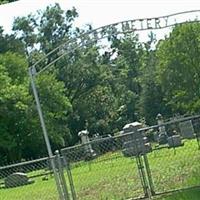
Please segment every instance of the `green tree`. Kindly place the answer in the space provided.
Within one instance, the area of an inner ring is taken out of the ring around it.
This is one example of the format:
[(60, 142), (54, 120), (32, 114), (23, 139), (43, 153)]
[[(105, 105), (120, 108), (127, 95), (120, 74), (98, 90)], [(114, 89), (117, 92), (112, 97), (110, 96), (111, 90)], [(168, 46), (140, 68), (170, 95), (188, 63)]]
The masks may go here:
[(45, 73), (38, 78), (37, 83), (39, 91), (42, 108), (45, 114), (45, 119), (50, 136), (53, 145), (61, 146), (65, 145), (64, 140), (65, 138), (66, 140), (66, 144), (68, 140), (69, 142), (70, 136), (70, 132), (68, 131), (67, 120), (68, 114), (71, 112), (72, 108), (68, 98), (65, 96), (65, 92), (64, 83), (57, 80), (56, 79), (55, 75), (51, 74)]
[(66, 95), (68, 96), (73, 107), (73, 112), (69, 117), (69, 125), (74, 137), (75, 141), (78, 139), (77, 136), (78, 131), (87, 128), (93, 133), (97, 132), (101, 134), (109, 132), (112, 133), (111, 128), (112, 127), (111, 123), (113, 119), (113, 113), (116, 108), (115, 100), (113, 101), (114, 96), (111, 89), (110, 84), (112, 77), (112, 73), (108, 65), (104, 64), (100, 55), (99, 50), (95, 43), (87, 47), (81, 48), (77, 50), (72, 54), (70, 54), (62, 59), (57, 63), (58, 71), (58, 78), (65, 83), (66, 91)]
[(0, 147), (9, 160), (15, 159), (19, 159), (21, 156), (23, 146), (24, 138), (26, 134), (25, 128), (26, 126), (26, 115), (28, 108), (28, 103), (30, 100), (28, 89), (28, 80), (26, 74), (27, 64), (24, 58), (17, 54), (10, 53), (0, 54), (1, 78), (1, 84), (0, 91), (1, 95), (0, 102), (1, 118), (0, 123), (1, 138)]
[(118, 100), (118, 112), (120, 116), (118, 122), (121, 127), (128, 122), (132, 122), (138, 119), (138, 106), (139, 96), (141, 92), (141, 88), (139, 80), (140, 60), (141, 55), (142, 56), (143, 52), (143, 48), (141, 43), (139, 42), (138, 35), (135, 35), (135, 33), (131, 33), (124, 36), (120, 38), (113, 38), (112, 41), (111, 48), (115, 55), (115, 59), (112, 59), (112, 64), (111, 68), (114, 78), (112, 83), (113, 87), (113, 92), (115, 93)]
[[(54, 64), (54, 68), (50, 69), (49, 72), (56, 73), (58, 79), (64, 83), (65, 87), (65, 95), (69, 100), (72, 105), (72, 111), (68, 118), (68, 123), (71, 133), (75, 139), (74, 142), (77, 141), (77, 132), (86, 127), (86, 121), (88, 121), (90, 129), (94, 130), (98, 129), (95, 125), (97, 124), (95, 120), (103, 120), (102, 117), (95, 115), (95, 109), (102, 109), (102, 114), (106, 108), (108, 113), (112, 112), (113, 106), (108, 107), (108, 102), (104, 101), (105, 105), (99, 107), (93, 103), (91, 96), (98, 99), (99, 97), (97, 93), (102, 94), (102, 91), (106, 91), (109, 100), (113, 94), (108, 92), (110, 89), (110, 69), (101, 62), (100, 48), (96, 42), (85, 47), (80, 48), (64, 57)], [(23, 42), (25, 44), (31, 65), (34, 61), (68, 40), (73, 38), (78, 35), (92, 29), (89, 25), (84, 31), (77, 28), (73, 28), (73, 21), (78, 14), (74, 8), (65, 12), (64, 12), (57, 3), (55, 6), (49, 7), (43, 12), (39, 12), (37, 16), (29, 15), (28, 17), (18, 18), (15, 22), (13, 29)], [(59, 54), (56, 51), (55, 54), (47, 57), (46, 63), (50, 62)], [(77, 46), (76, 41), (69, 47), (73, 48)], [(111, 122), (111, 117), (106, 122), (108, 130), (108, 121)], [(86, 114), (87, 110), (91, 110), (90, 115)], [(34, 48), (36, 44), (39, 45), (38, 49)], [(89, 36), (87, 39), (90, 40)], [(106, 114), (102, 115), (105, 117)]]
[[(0, 145), (1, 155), (6, 161), (19, 160), (22, 158), (35, 157), (46, 154), (46, 148), (35, 105), (34, 97), (30, 95), (28, 73), (27, 74), (28, 64), (24, 56), (14, 53), (8, 52), (4, 54), (0, 54), (0, 114)], [(72, 108), (67, 97), (65, 97), (65, 93), (64, 84), (56, 80), (54, 75), (43, 74), (37, 81), (37, 83), (40, 89), (39, 92), (43, 109), (45, 112), (47, 127), (53, 147), (56, 148), (61, 147), (65, 138), (67, 142), (70, 138), (70, 133), (67, 126), (67, 116)]]
[(16, 37), (14, 34), (4, 34), (4, 31), (2, 27), (0, 27), (0, 45), (1, 43), (0, 50), (0, 54), (3, 53), (5, 53), (9, 51), (12, 52), (18, 53), (22, 55), (26, 54), (24, 52), (24, 46), (22, 42), (18, 39)]
[(149, 41), (147, 41), (144, 45), (144, 50), (143, 54), (140, 59), (141, 59), (140, 74), (139, 78), (141, 87), (141, 93), (139, 99), (139, 105), (140, 116), (144, 117), (147, 124), (152, 124), (150, 125), (157, 123), (156, 117), (158, 113), (162, 113), (164, 116), (168, 116), (169, 112), (169, 110), (164, 99), (164, 95), (159, 84), (156, 79), (157, 74), (156, 69), (158, 57), (157, 59), (156, 54), (156, 48), (153, 47), (156, 45), (157, 39), (156, 41), (156, 37), (153, 33), (149, 35)]
[(18, 0), (0, 0), (0, 5), (3, 4), (9, 3), (17, 1)]
[[(31, 53), (35, 50), (42, 52), (46, 54), (61, 44), (69, 39), (69, 35), (73, 33), (73, 21), (78, 15), (75, 8), (70, 9), (72, 10), (63, 11), (58, 3), (53, 6), (47, 6), (46, 11), (38, 11), (36, 15), (31, 15), (31, 14), (26, 17), (19, 17), (15, 19), (13, 26), (13, 30), (21, 41), (23, 42), (26, 48), (26, 54), (31, 57)], [(48, 57), (48, 63), (55, 57), (50, 56), (52, 57)], [(31, 64), (32, 62), (30, 59), (29, 61)], [(55, 56), (57, 55), (56, 51)]]
[(200, 92), (199, 88), (200, 80), (200, 70), (199, 66), (200, 60), (199, 56), (200, 50), (200, 42), (199, 44), (200, 36), (200, 27), (199, 23), (188, 23), (176, 26), (168, 38), (160, 42), (157, 49), (158, 65), (157, 64), (158, 81), (160, 84), (164, 93), (164, 97), (167, 103), (171, 108), (173, 112), (180, 113), (180, 114), (187, 113), (197, 112), (199, 110), (200, 100), (199, 102)]

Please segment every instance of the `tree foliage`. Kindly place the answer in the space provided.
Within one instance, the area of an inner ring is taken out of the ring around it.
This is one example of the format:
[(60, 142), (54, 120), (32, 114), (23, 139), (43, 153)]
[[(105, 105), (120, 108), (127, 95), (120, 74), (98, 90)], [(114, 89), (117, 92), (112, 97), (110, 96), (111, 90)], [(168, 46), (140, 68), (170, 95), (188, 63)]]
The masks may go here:
[(18, 0), (0, 0), (0, 5), (3, 4), (9, 3), (17, 1)]
[(200, 67), (199, 69), (200, 60), (199, 56), (200, 50), (200, 27), (199, 23), (193, 23), (191, 24), (187, 24), (176, 26), (172, 32), (169, 38), (159, 43), (157, 50), (158, 63), (157, 68), (157, 79), (161, 86), (165, 96), (168, 105), (172, 108), (173, 112), (177, 112), (181, 114), (189, 112), (197, 112), (199, 109), (199, 98), (200, 94), (199, 90), (200, 78)]

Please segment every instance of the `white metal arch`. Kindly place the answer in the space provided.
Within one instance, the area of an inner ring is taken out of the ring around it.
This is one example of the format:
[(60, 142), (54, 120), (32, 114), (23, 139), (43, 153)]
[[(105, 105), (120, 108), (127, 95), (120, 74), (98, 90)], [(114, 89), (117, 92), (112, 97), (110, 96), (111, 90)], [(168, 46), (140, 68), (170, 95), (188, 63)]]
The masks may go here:
[[(47, 69), (47, 68), (55, 63), (64, 56), (72, 52), (78, 48), (99, 40), (106, 38), (114, 34), (118, 34), (142, 31), (151, 30), (155, 30), (162, 29), (175, 26), (175, 25), (182, 24), (188, 22), (193, 23), (191, 22), (196, 22), (200, 21), (200, 10), (191, 10), (163, 16), (150, 18), (136, 19), (124, 21), (119, 22), (103, 26), (87, 32), (79, 35), (79, 36), (70, 39), (65, 42), (51, 51), (38, 61), (32, 66), (29, 68), (35, 68), (33, 75), (36, 75)], [(59, 55), (52, 61), (44, 66), (39, 70), (37, 67), (40, 64), (45, 61), (46, 58), (52, 56), (57, 53)], [(88, 42), (88, 37), (90, 39)]]

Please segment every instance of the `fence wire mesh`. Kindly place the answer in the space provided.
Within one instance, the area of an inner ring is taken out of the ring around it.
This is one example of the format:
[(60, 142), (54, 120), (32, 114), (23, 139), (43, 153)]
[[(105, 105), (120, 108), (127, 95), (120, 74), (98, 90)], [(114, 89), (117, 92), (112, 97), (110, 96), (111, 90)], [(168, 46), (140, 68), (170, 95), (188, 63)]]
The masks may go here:
[(34, 200), (57, 200), (59, 199), (53, 173), (51, 168), (50, 159), (48, 158), (42, 158), (42, 159), (14, 164), (2, 167), (0, 167), (0, 200), (25, 200), (29, 199)]
[(143, 167), (141, 161), (129, 156), (125, 156), (125, 153), (123, 152), (125, 140), (126, 142), (133, 135), (131, 134), (115, 137), (108, 137), (99, 139), (95, 139), (89, 143), (68, 148), (62, 150), (63, 157), (69, 165), (67, 169), (71, 171), (71, 173), (76, 194), (76, 199), (92, 200), (93, 199), (127, 199), (133, 197), (144, 197), (146, 194), (146, 189), (142, 181), (141, 183), (140, 171), (138, 171), (138, 166)]
[[(150, 167), (151, 175), (153, 182), (154, 191), (156, 194), (163, 193), (196, 186), (200, 186), (200, 147), (199, 143), (200, 127), (200, 118), (192, 118), (189, 120), (178, 121), (176, 120), (171, 122), (165, 125), (165, 130), (168, 136), (165, 143), (164, 135), (161, 142), (158, 137), (158, 128), (153, 128), (148, 130), (150, 134), (155, 136), (152, 142), (152, 153), (148, 154), (148, 163)], [(159, 142), (162, 143), (158, 146)]]

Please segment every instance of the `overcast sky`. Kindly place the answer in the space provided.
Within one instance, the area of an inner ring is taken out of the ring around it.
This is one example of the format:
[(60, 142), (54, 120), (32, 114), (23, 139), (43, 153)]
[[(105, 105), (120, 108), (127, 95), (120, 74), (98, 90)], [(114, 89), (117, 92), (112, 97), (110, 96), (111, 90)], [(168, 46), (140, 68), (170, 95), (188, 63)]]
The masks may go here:
[[(178, 12), (183, 11), (191, 10), (200, 9), (200, 0), (20, 0), (13, 3), (2, 5), (0, 7), (0, 26), (3, 26), (6, 32), (8, 32), (11, 30), (13, 19), (18, 16), (25, 16), (31, 13), (35, 13), (39, 9), (45, 9), (46, 6), (58, 2), (64, 10), (71, 9), (73, 6), (76, 7), (80, 17), (76, 21), (76, 25), (81, 26), (88, 23), (93, 25), (93, 27), (97, 27), (116, 22), (126, 20), (138, 18), (153, 17), (161, 16)], [(162, 35), (163, 30), (155, 32)]]

